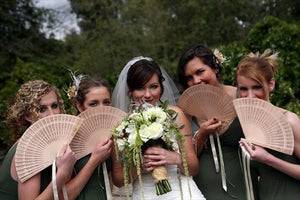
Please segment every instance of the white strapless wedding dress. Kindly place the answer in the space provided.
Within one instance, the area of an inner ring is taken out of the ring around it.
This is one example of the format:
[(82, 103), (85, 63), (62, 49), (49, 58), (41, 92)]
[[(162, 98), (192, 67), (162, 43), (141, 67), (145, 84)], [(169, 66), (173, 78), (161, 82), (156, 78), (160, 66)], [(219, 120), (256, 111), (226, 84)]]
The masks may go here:
[[(175, 165), (170, 165), (166, 166), (168, 172), (168, 176), (169, 176), (168, 180), (172, 189), (173, 190), (169, 192), (162, 195), (156, 195), (156, 192), (153, 178), (151, 174), (151, 173), (142, 174), (142, 181), (144, 193), (144, 199), (147, 200), (155, 200), (159, 199), (168, 200), (179, 200), (181, 199), (181, 195), (179, 182), (177, 172), (177, 166)], [(181, 179), (183, 199), (184, 200), (192, 199), (193, 200), (205, 200), (205, 198), (191, 177), (189, 179), (190, 188), (192, 197), (191, 195), (191, 198), (190, 195), (188, 187), (188, 181), (186, 177), (182, 174), (180, 172)], [(142, 200), (142, 192), (139, 181), (137, 178), (133, 184), (132, 199), (135, 200)]]

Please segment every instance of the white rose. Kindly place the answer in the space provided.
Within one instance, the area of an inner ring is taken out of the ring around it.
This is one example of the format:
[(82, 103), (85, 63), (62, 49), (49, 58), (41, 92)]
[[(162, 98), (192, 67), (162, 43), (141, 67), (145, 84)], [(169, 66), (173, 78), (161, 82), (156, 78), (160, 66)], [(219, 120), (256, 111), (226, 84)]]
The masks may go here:
[(163, 133), (163, 126), (159, 123), (155, 122), (153, 123), (148, 127), (149, 131), (149, 139), (157, 139), (161, 137)]
[(123, 151), (125, 146), (125, 142), (124, 139), (117, 139), (116, 142), (119, 150), (122, 151)]
[(150, 132), (149, 127), (143, 124), (143, 125), (140, 126), (139, 133), (142, 140), (142, 141), (146, 143), (149, 139), (150, 137)]

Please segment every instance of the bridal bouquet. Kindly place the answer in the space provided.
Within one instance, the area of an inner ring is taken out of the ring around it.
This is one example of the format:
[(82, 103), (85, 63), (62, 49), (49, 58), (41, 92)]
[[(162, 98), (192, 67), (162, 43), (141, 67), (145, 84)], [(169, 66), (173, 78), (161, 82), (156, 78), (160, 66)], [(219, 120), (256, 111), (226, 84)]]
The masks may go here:
[[(128, 173), (129, 169), (136, 168), (139, 181), (142, 189), (141, 166), (143, 162), (143, 154), (148, 147), (157, 146), (173, 151), (178, 151), (177, 145), (173, 145), (179, 141), (180, 141), (181, 154), (186, 176), (188, 177), (188, 172), (183, 145), (183, 138), (180, 132), (181, 127), (175, 122), (177, 114), (174, 110), (167, 110), (167, 102), (164, 102), (161, 107), (148, 104), (144, 104), (138, 107), (117, 126), (112, 130), (118, 159), (120, 160), (120, 155), (124, 165), (124, 182), (127, 189), (128, 187), (129, 174)], [(156, 194), (159, 195), (166, 193), (172, 190), (168, 180), (168, 176), (166, 168), (163, 166), (159, 166), (154, 169), (152, 173), (156, 189)], [(143, 192), (142, 195), (144, 198)]]

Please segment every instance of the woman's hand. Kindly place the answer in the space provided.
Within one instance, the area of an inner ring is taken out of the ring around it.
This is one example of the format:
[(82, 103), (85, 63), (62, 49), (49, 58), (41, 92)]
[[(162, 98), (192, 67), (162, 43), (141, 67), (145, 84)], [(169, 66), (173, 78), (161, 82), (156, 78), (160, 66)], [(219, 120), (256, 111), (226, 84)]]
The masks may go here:
[(211, 119), (206, 121), (201, 124), (200, 128), (196, 133), (193, 138), (194, 140), (193, 142), (195, 146), (195, 150), (197, 155), (198, 155), (201, 153), (206, 141), (208, 135), (211, 134), (216, 133), (218, 128), (221, 126), (221, 121), (218, 120), (214, 118)]
[[(35, 199), (37, 200), (42, 199), (40, 200), (49, 199), (53, 199), (53, 195), (52, 184), (48, 184), (48, 186), (40, 194), (41, 182), (41, 173), (39, 173), (24, 182), (18, 181), (18, 196), (20, 200), (29, 200)], [(75, 154), (68, 145), (65, 145), (60, 152), (60, 153), (57, 160), (57, 165), (56, 184), (58, 191), (60, 191), (62, 187), (66, 182), (70, 180), (71, 175), (73, 171), (73, 167), (76, 161), (75, 156)]]
[(107, 159), (110, 155), (112, 147), (112, 140), (110, 139), (106, 139), (105, 141), (97, 145), (93, 151), (90, 159), (91, 159), (98, 164), (101, 163)]
[(144, 154), (144, 162), (142, 166), (142, 169), (148, 172), (151, 172), (157, 166), (174, 164), (179, 165), (181, 165), (181, 155), (178, 153), (173, 151), (169, 151), (163, 148), (159, 147), (151, 147), (147, 149)]
[(248, 152), (250, 156), (250, 159), (256, 161), (267, 164), (269, 156), (271, 156), (271, 154), (267, 152), (264, 148), (256, 145), (250, 144), (245, 141), (241, 141), (240, 144), (241, 145), (245, 147)]
[(200, 133), (198, 134), (203, 134), (204, 136), (208, 136), (209, 134), (213, 134), (217, 132), (217, 129), (221, 126), (222, 122), (219, 120), (215, 118), (211, 118), (213, 119), (210, 119), (204, 122), (200, 125), (200, 129), (199, 129), (197, 134)]
[(96, 146), (93, 151), (89, 160), (79, 172), (72, 180), (68, 182), (66, 186), (69, 199), (75, 199), (80, 193), (92, 175), (95, 169), (99, 164), (107, 159), (110, 155), (112, 143), (112, 141), (108, 139)]
[(76, 161), (75, 154), (68, 145), (65, 145), (62, 149), (58, 157), (57, 164), (57, 168), (58, 168), (57, 173), (57, 177), (58, 183), (60, 180), (62, 184), (68, 181), (71, 177), (73, 170), (74, 165)]

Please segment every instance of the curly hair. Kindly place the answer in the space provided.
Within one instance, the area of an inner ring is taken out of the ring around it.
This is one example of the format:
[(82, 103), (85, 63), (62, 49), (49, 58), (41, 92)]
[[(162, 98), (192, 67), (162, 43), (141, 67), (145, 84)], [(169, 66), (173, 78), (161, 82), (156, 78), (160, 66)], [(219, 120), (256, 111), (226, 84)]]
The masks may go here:
[(23, 84), (18, 91), (11, 106), (9, 107), (7, 112), (6, 123), (11, 127), (12, 137), (13, 140), (17, 140), (21, 136), (21, 132), (24, 128), (28, 128), (31, 124), (25, 117), (31, 114), (34, 122), (38, 120), (39, 118), (40, 107), (39, 102), (43, 96), (47, 94), (53, 90), (57, 96), (58, 103), (60, 108), (61, 112), (64, 112), (64, 103), (62, 98), (57, 88), (42, 80), (32, 80), (34, 81), (29, 81)]
[(245, 77), (250, 78), (256, 81), (263, 87), (265, 93), (267, 91), (267, 87), (266, 83), (269, 83), (274, 76), (274, 75), (277, 71), (277, 67), (278, 67), (276, 62), (278, 57), (278, 53), (271, 54), (271, 49), (267, 49), (261, 54), (258, 52), (254, 54), (255, 53), (250, 53), (243, 58), (238, 64), (237, 68), (236, 77), (240, 75)]

